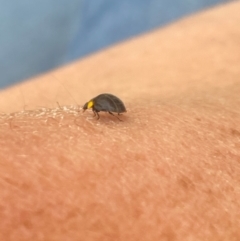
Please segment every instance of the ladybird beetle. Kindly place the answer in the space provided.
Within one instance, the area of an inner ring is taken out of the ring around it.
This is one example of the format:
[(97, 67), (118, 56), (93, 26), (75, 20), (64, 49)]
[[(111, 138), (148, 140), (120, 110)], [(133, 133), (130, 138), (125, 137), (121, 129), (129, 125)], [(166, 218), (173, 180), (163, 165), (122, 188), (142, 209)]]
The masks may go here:
[(117, 113), (118, 115), (121, 113), (126, 112), (126, 109), (123, 102), (117, 97), (111, 94), (104, 93), (97, 96), (88, 101), (83, 107), (83, 111), (85, 111), (87, 109), (92, 108), (93, 113), (94, 111), (94, 116), (97, 115), (97, 119), (101, 118), (100, 117), (98, 113), (99, 111), (107, 112), (112, 115), (119, 119), (121, 121), (119, 118), (112, 113), (113, 112)]

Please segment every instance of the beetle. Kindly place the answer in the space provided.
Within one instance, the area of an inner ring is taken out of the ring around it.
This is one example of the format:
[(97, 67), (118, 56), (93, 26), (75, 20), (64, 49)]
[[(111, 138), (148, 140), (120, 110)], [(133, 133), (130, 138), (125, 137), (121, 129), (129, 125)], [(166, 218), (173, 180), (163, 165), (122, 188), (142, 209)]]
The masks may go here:
[(93, 108), (92, 109), (93, 113), (94, 111), (94, 116), (98, 115), (97, 116), (97, 121), (100, 117), (98, 113), (98, 112), (103, 111), (103, 112), (107, 112), (112, 115), (119, 119), (121, 121), (123, 121), (111, 112), (113, 112), (117, 113), (119, 116), (121, 112), (122, 113), (126, 112), (126, 109), (124, 103), (118, 97), (108, 93), (103, 93), (93, 98), (87, 102), (85, 104), (83, 107), (83, 112), (87, 109)]

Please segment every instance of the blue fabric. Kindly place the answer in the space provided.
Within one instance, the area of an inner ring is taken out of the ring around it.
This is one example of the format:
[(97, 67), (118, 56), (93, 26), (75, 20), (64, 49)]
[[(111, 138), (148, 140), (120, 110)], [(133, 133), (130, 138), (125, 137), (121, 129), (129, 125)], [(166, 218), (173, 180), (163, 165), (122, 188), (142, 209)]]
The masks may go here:
[(168, 23), (188, 14), (227, 0), (133, 0), (123, 0), (119, 1), (107, 0), (16, 0), (8, 1), (4, 0), (0, 0), (0, 88), (4, 87), (30, 77), (98, 50), (102, 48), (132, 36)]

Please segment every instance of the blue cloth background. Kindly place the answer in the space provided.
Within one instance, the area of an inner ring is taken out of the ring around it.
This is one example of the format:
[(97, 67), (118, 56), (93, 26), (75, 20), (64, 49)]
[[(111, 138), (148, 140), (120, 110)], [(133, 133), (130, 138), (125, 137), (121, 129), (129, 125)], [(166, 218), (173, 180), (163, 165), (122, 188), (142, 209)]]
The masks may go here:
[(4, 87), (35, 75), (93, 52), (134, 35), (144, 32), (168, 23), (177, 19), (183, 16), (216, 4), (228, 1), (226, 0), (124, 0), (119, 1), (107, 0), (16, 0), (8, 1), (4, 0), (0, 0), (0, 88)]

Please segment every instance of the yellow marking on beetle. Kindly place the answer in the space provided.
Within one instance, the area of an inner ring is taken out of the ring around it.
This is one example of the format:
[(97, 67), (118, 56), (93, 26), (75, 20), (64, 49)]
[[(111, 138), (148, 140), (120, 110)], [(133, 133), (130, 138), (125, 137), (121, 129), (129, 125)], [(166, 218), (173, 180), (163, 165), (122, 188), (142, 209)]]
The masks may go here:
[(87, 107), (88, 109), (93, 107), (94, 103), (93, 101), (89, 101), (87, 105)]

